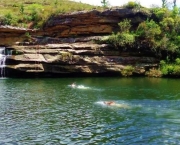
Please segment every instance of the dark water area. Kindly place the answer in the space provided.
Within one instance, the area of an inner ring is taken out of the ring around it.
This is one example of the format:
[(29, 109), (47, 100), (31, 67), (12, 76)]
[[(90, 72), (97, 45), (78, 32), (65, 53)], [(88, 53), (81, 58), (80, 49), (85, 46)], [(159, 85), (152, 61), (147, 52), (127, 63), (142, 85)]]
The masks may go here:
[[(168, 144), (175, 145), (180, 144), (180, 85), (180, 79), (145, 78), (64, 78), (42, 79), (0, 79), (0, 145), (32, 145), (36, 144), (41, 145), (67, 145), (90, 145), (99, 144), (110, 145), (114, 144), (137, 145), (143, 144), (154, 145)], [(116, 102), (117, 105), (111, 106), (104, 104), (104, 101), (111, 101), (111, 100)], [(73, 88), (69, 85), (73, 82), (76, 82), (77, 86)]]

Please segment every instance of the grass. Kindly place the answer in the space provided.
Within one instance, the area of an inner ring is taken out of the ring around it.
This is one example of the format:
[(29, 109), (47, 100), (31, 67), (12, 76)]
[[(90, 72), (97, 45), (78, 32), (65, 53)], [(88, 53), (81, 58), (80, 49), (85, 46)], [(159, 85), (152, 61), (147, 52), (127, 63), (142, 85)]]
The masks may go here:
[(43, 24), (50, 16), (55, 15), (61, 13), (61, 14), (66, 13), (72, 12), (74, 11), (91, 10), (95, 8), (98, 9), (102, 9), (102, 7), (97, 7), (79, 2), (75, 2), (68, 0), (1, 0), (0, 3), (0, 24), (5, 25), (9, 25), (28, 28), (40, 28)]

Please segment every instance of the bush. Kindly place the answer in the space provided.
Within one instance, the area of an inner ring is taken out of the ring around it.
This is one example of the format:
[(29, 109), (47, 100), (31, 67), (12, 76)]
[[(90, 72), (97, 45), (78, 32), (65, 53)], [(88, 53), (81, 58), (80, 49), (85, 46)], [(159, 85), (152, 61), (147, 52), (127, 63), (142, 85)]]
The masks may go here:
[(5, 23), (7, 25), (11, 25), (12, 17), (11, 13), (9, 13), (5, 14), (4, 24)]
[(165, 64), (166, 66), (166, 62), (163, 60), (160, 61), (160, 65), (162, 68)]
[(178, 76), (180, 75), (180, 66), (179, 65), (175, 65), (173, 71), (173, 73), (171, 74)]
[(164, 66), (165, 67), (161, 67), (161, 69), (160, 69), (162, 73), (162, 75), (168, 75), (168, 69)]
[(179, 76), (180, 74), (180, 58), (177, 58), (175, 61), (175, 63), (166, 63), (164, 60), (160, 61), (160, 68), (163, 75), (170, 75)]
[(137, 7), (138, 5), (136, 2), (130, 1), (124, 6), (127, 8), (128, 8), (132, 9)]
[(107, 38), (106, 41), (111, 44), (112, 44), (116, 47), (123, 47), (132, 46), (135, 41), (135, 36), (133, 34), (129, 33), (129, 31), (131, 27), (130, 20), (126, 19), (122, 21), (123, 22), (118, 23), (120, 30), (121, 31), (115, 34), (116, 33), (114, 33)]
[(43, 9), (42, 5), (38, 4), (32, 4), (28, 6), (27, 9), (29, 10), (29, 14), (31, 17), (31, 21), (38, 21), (42, 19), (41, 16), (42, 11)]
[(174, 24), (175, 22), (173, 18), (169, 17), (165, 18), (160, 22), (160, 23), (162, 27), (162, 29), (163, 29), (165, 33), (169, 32), (173, 32), (172, 31), (174, 27)]
[(176, 62), (177, 65), (180, 65), (180, 58), (176, 58), (175, 62)]
[(153, 11), (157, 17), (160, 21), (164, 19), (163, 18), (170, 16), (170, 11), (166, 8), (157, 8), (153, 9)]
[(137, 39), (136, 39), (139, 43), (139, 47), (143, 47), (143, 48), (145, 47), (150, 49), (155, 52), (157, 52), (158, 49), (157, 49), (159, 45), (159, 39), (161, 32), (160, 26), (154, 21), (152, 20), (147, 20), (139, 24), (138, 29), (137, 27), (136, 33)]
[(127, 76), (125, 77), (130, 76), (133, 74), (134, 68), (135, 67), (129, 65), (125, 67), (121, 72), (122, 76)]
[(162, 76), (162, 72), (160, 70), (156, 69), (150, 69), (147, 73), (146, 71), (146, 75), (149, 77), (161, 77)]
[(153, 39), (160, 34), (161, 34), (161, 30), (160, 27), (155, 21), (151, 20), (149, 21), (148, 19), (147, 21), (140, 23), (137, 29), (136, 33), (138, 36), (148, 38)]
[(110, 36), (109, 36), (108, 40), (107, 38), (108, 43), (112, 44), (117, 47), (124, 47), (133, 45), (133, 44), (135, 41), (135, 36), (133, 34), (125, 33), (120, 33), (114, 34), (114, 33)]
[(129, 32), (129, 31), (131, 27), (130, 21), (131, 23), (131, 21), (127, 19), (122, 20), (124, 21), (118, 23), (120, 30), (120, 32), (127, 32), (125, 33)]

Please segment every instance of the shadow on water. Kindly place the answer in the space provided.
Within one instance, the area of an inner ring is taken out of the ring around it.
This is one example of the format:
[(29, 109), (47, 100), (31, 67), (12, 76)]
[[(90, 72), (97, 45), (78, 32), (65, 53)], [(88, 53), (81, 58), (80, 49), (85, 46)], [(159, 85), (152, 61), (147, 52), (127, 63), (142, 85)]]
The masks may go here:
[[(68, 78), (52, 79), (0, 79), (0, 144), (180, 144), (180, 117), (179, 113), (180, 107), (180, 97), (178, 84), (180, 83), (180, 80), (169, 79), (141, 78)], [(110, 101), (112, 100), (121, 105), (120, 107), (116, 106), (109, 106), (103, 105), (103, 101)], [(69, 85), (73, 83), (74, 81), (80, 87), (72, 88)], [(122, 107), (122, 105), (129, 106), (127, 107)]]

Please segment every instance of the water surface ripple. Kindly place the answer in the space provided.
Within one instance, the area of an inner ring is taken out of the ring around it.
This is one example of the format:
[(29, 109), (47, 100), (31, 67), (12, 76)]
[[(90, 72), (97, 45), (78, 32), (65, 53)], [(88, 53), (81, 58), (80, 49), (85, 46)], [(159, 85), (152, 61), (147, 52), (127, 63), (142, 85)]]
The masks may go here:
[[(173, 145), (180, 144), (180, 116), (179, 112), (180, 108), (180, 94), (178, 85), (180, 80), (174, 79), (138, 78), (63, 78), (59, 79), (0, 79), (0, 145), (32, 145), (36, 144), (41, 145), (48, 145), (52, 144), (71, 145), (102, 144), (106, 145), (117, 144), (137, 145), (142, 144), (175, 144)], [(123, 106), (107, 106), (103, 104), (103, 101), (108, 101), (112, 100)], [(72, 88), (69, 86), (73, 82), (77, 82), (75, 83), (81, 87), (78, 88)], [(129, 107), (123, 107), (124, 105)]]

